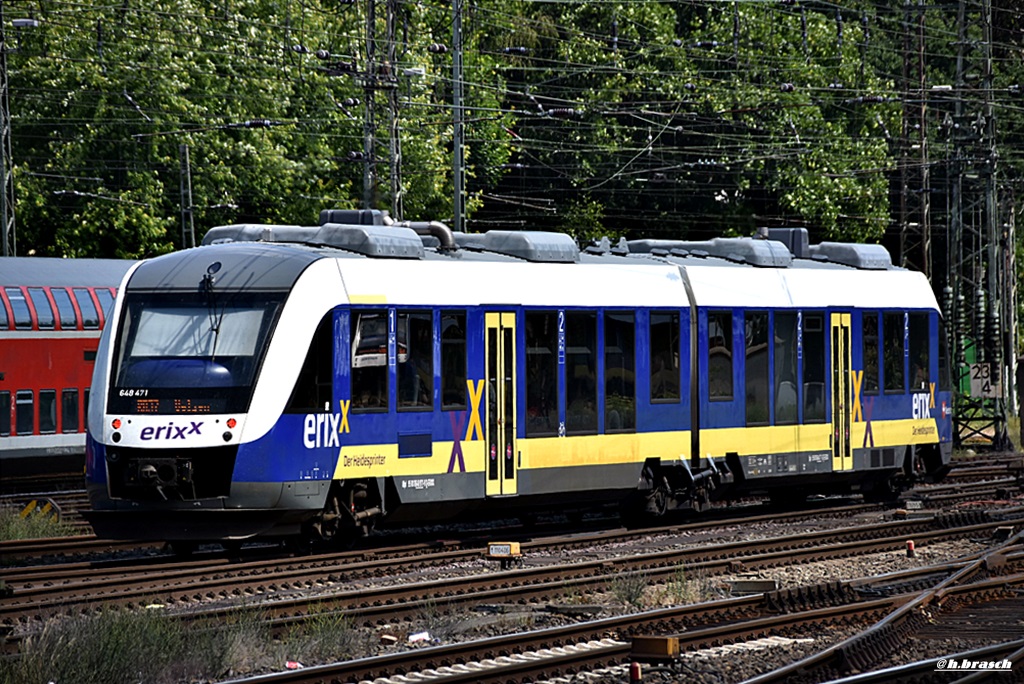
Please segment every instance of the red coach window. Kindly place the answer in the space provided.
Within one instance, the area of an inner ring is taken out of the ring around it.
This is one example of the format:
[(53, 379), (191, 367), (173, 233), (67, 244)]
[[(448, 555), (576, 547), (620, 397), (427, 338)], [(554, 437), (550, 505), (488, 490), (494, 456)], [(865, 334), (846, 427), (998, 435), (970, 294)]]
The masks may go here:
[(11, 396), (9, 391), (2, 391), (0, 394), (0, 436), (9, 436), (11, 432)]
[(61, 328), (65, 330), (72, 330), (77, 328), (77, 317), (67, 288), (51, 288), (51, 294), (58, 310), (59, 317)]
[(95, 292), (105, 319), (111, 314), (114, 300), (114, 297), (110, 290), (106, 288), (97, 288)]
[(31, 316), (27, 301), (20, 288), (14, 287), (9, 287), (4, 289), (12, 308), (16, 329), (31, 329), (32, 325)]
[(34, 393), (30, 390), (20, 390), (16, 392), (15, 401), (16, 405), (15, 410), (15, 430), (17, 435), (28, 435), (33, 434), (34, 428)]
[(53, 309), (43, 289), (41, 288), (29, 288), (28, 291), (33, 307), (36, 312), (37, 325), (39, 329), (53, 329), (55, 326), (55, 317)]
[(79, 414), (78, 389), (63, 389), (62, 394), (61, 429), (63, 433), (74, 433), (79, 431)]
[(83, 288), (75, 288), (73, 291), (81, 313), (84, 329), (95, 329), (99, 328), (99, 318), (97, 310), (92, 298), (88, 290)]
[(47, 389), (39, 391), (39, 431), (43, 434), (50, 434), (55, 433), (57, 424), (56, 415), (57, 402), (56, 401), (56, 391), (51, 389)]

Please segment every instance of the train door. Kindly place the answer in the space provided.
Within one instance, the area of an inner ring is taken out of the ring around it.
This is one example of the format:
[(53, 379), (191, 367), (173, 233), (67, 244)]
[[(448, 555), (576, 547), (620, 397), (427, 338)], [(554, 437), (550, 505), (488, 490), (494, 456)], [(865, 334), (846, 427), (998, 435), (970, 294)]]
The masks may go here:
[(513, 495), (517, 493), (516, 397), (515, 330), (515, 314), (511, 312), (489, 312), (485, 314), (486, 336), (486, 393), (485, 402), (487, 433), (487, 469), (486, 496)]
[(831, 370), (832, 436), (832, 459), (833, 471), (842, 471), (851, 470), (853, 466), (852, 451), (850, 440), (851, 416), (851, 387), (850, 368), (851, 364), (850, 335), (851, 313), (832, 313), (831, 318)]

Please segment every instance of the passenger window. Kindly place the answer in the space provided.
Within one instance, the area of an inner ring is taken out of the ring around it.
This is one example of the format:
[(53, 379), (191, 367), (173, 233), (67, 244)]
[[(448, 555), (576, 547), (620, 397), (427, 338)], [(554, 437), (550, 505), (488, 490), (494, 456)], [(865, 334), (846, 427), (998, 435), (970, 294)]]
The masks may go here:
[(764, 312), (747, 312), (744, 317), (745, 339), (745, 416), (747, 425), (767, 425), (769, 421), (768, 314)]
[(462, 312), (441, 312), (441, 389), (443, 410), (465, 410), (467, 406), (467, 363), (466, 340), (466, 314)]
[(868, 395), (879, 394), (879, 336), (878, 332), (879, 314), (876, 310), (862, 313), (863, 366), (863, 380), (861, 389), (863, 394)]
[(709, 399), (713, 401), (724, 401), (733, 399), (732, 329), (732, 323), (731, 312), (709, 312), (708, 317), (708, 377)]
[(387, 312), (383, 310), (374, 311), (353, 311), (351, 327), (351, 406), (353, 411), (383, 411), (388, 409), (388, 321)]
[(566, 322), (566, 361), (565, 365), (566, 405), (566, 431), (570, 434), (592, 434), (597, 432), (597, 392), (596, 373), (597, 351), (597, 321), (595, 313), (581, 312), (567, 312), (565, 316)]
[(679, 355), (680, 331), (679, 313), (652, 312), (650, 316), (649, 336), (650, 342), (650, 390), (652, 403), (680, 403), (680, 359)]
[(55, 326), (55, 316), (51, 305), (42, 288), (29, 288), (28, 292), (35, 310), (38, 329), (53, 329)]
[(430, 409), (433, 405), (433, 312), (401, 312), (397, 314), (398, 409)]
[(635, 332), (634, 317), (632, 313), (609, 312), (604, 315), (605, 334), (605, 432), (628, 432), (635, 431), (636, 425), (635, 357)]
[(34, 393), (30, 390), (21, 390), (16, 392), (15, 399), (15, 434), (20, 435), (31, 435), (34, 431)]
[(891, 392), (901, 393), (905, 391), (904, 372), (904, 349), (905, 315), (901, 312), (896, 313), (887, 313), (883, 314), (884, 362), (884, 386), (886, 392)]
[(7, 287), (5, 291), (11, 306), (15, 324), (15, 328), (20, 330), (32, 328), (32, 322), (29, 307), (26, 299), (20, 288), (14, 287)]
[(803, 314), (802, 319), (803, 379), (804, 401), (804, 423), (824, 423), (826, 418), (825, 391), (825, 337), (822, 314)]
[(554, 312), (530, 312), (525, 314), (526, 362), (526, 399), (527, 413), (526, 432), (527, 436), (546, 436), (557, 435), (559, 422), (558, 413), (558, 329), (557, 325), (558, 314)]
[(4, 303), (4, 298), (0, 295), (0, 330), (8, 329), (9, 325), (9, 321), (7, 312), (6, 307)]
[(929, 328), (928, 313), (913, 313), (908, 316), (908, 345), (909, 349), (911, 390), (928, 390), (930, 381)]
[(110, 290), (106, 288), (97, 288), (95, 291), (105, 321), (111, 315), (114, 301), (114, 297)]
[(99, 319), (97, 310), (92, 298), (88, 290), (83, 288), (74, 288), (73, 293), (81, 314), (83, 328), (88, 329), (99, 329)]
[(85, 415), (86, 421), (88, 420), (88, 416), (90, 395), (90, 390), (88, 387), (84, 390), (83, 397), (83, 408)]
[(9, 436), (11, 433), (11, 396), (9, 391), (0, 391), (0, 436)]
[(79, 414), (78, 393), (78, 389), (63, 389), (62, 394), (61, 419), (61, 431), (65, 433), (75, 433), (79, 431)]
[(793, 313), (777, 313), (774, 317), (774, 381), (775, 403), (775, 425), (789, 425), (797, 423), (798, 419), (797, 368), (797, 316)]
[(287, 413), (331, 412), (333, 368), (333, 313), (328, 312), (321, 321), (313, 338), (286, 409)]
[(67, 288), (51, 288), (50, 292), (57, 307), (61, 329), (66, 330), (72, 330), (77, 328), (77, 319), (73, 305), (69, 294)]
[(57, 419), (56, 418), (56, 391), (51, 389), (39, 391), (39, 430), (41, 434), (48, 434), (56, 432)]
[(947, 391), (951, 390), (952, 384), (946, 333), (944, 320), (940, 317), (938, 323), (939, 334), (938, 339), (938, 354), (939, 376), (938, 382), (940, 390)]

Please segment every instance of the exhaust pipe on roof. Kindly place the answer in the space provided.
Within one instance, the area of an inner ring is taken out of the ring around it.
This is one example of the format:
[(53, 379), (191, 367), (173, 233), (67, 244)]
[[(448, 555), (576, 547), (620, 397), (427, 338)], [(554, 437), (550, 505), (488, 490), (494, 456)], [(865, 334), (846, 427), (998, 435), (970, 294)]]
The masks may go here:
[(439, 221), (407, 221), (396, 222), (385, 214), (384, 219), (385, 225), (406, 227), (414, 230), (417, 234), (424, 235), (432, 235), (438, 239), (443, 250), (458, 250), (452, 230), (445, 224)]

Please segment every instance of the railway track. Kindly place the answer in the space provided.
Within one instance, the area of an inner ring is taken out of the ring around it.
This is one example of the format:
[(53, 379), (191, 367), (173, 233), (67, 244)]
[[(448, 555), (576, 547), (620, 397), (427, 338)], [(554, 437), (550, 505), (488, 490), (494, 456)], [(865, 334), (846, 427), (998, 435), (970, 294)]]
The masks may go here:
[[(55, 557), (64, 559), (138, 549), (150, 551), (162, 548), (163, 544), (152, 542), (101, 540), (91, 534), (84, 533), (88, 528), (77, 512), (87, 505), (84, 489), (57, 493), (61, 510), (81, 527), (83, 534), (71, 537), (4, 541), (0, 541), (0, 557), (10, 564)], [(945, 485), (930, 485), (909, 490), (902, 499), (916, 502), (920, 505), (938, 507), (971, 500), (1001, 498), (1021, 487), (1021, 481), (1008, 477), (1002, 477), (994, 480), (968, 481)], [(701, 513), (701, 521), (717, 523), (732, 517), (747, 517), (756, 507), (725, 507)], [(543, 532), (544, 528), (507, 527), (477, 533), (456, 532), (450, 535), (457, 544), (460, 538), (476, 536), (479, 544), (481, 534), (507, 534), (518, 537), (537, 532)], [(10, 497), (0, 497), (0, 507), (7, 500), (11, 506), (21, 506), (34, 495), (18, 495)], [(827, 500), (810, 505), (810, 509), (842, 511), (843, 507)], [(617, 525), (617, 519), (599, 519), (589, 522), (589, 529), (602, 526)], [(790, 513), (785, 511), (768, 514), (784, 521), (790, 515), (801, 516), (801, 512)], [(880, 505), (866, 504), (860, 510), (876, 510)], [(571, 523), (574, 528), (587, 529), (586, 525)], [(381, 537), (375, 537), (370, 543), (376, 543)], [(41, 500), (47, 498), (40, 494), (35, 496)], [(995, 470), (1004, 474), (1005, 470)], [(215, 555), (209, 552), (205, 556)]]
[[(0, 603), (0, 621), (8, 620), (18, 605), (26, 605), (25, 613), (45, 607), (36, 599), (58, 605), (79, 599), (87, 603), (92, 595), (113, 600), (116, 595), (127, 601), (138, 595), (153, 596), (153, 591), (162, 588), (172, 600), (175, 594), (216, 593), (218, 586), (230, 587), (232, 592), (269, 593), (268, 584), (290, 588), (294, 585), (373, 579), (405, 574), (413, 558), (419, 568), (479, 560), (488, 540), (476, 533), (440, 542), (426, 542), (297, 557), (283, 557), (274, 549), (252, 549), (245, 559), (211, 552), (184, 562), (170, 554), (125, 560), (86, 561), (53, 565), (3, 568), (0, 577), (12, 595)], [(519, 543), (526, 554), (552, 553), (556, 550), (587, 549), (669, 537), (699, 539), (721, 529), (723, 520), (703, 520), (687, 524), (629, 530), (618, 527), (580, 534), (560, 534), (535, 540), (523, 538)], [(875, 505), (862, 504), (837, 507), (823, 510), (764, 514), (742, 518), (745, 525), (820, 523), (826, 515), (839, 522), (853, 516), (880, 509)], [(911, 521), (899, 524), (918, 529), (927, 524)], [(101, 549), (104, 543), (94, 539), (89, 544)], [(0, 550), (17, 550), (13, 542), (6, 549), (0, 544)], [(73, 548), (72, 538), (68, 538), (68, 548)]]
[(81, 489), (67, 489), (55, 490), (41, 489), (41, 490), (12, 493), (0, 495), (0, 509), (8, 509), (20, 512), (26, 510), (41, 510), (46, 509), (48, 515), (84, 533), (92, 531), (81, 515), (81, 511), (87, 507), (88, 501), (85, 491)]
[[(659, 537), (673, 532), (689, 542), (719, 536), (728, 519), (646, 530), (613, 530), (524, 543), (528, 567), (506, 573), (487, 568), (479, 586), (464, 575), (423, 582), (423, 577), (405, 577), (402, 585), (383, 586), (383, 578), (415, 567), (429, 568), (431, 556), (455, 553), (467, 555), (437, 561), (439, 568), (468, 564), (479, 558), (483, 537), (438, 544), (409, 545), (405, 558), (386, 559), (391, 549), (370, 549), (298, 559), (238, 559), (216, 554), (173, 564), (169, 556), (125, 561), (98, 561), (29, 568), (4, 568), (0, 576), (15, 594), (0, 601), (0, 609), (11, 603), (25, 608), (24, 614), (0, 614), (0, 628), (9, 634), (3, 647), (10, 653), (50, 615), (91, 612), (108, 605), (163, 607), (162, 611), (201, 626), (232, 619), (239, 605), (256, 606), (276, 634), (301, 628), (305, 621), (321, 612), (341, 611), (358, 624), (373, 625), (420, 619), (426, 611), (515, 610), (517, 606), (536, 611), (566, 595), (600, 591), (618, 578), (640, 574), (657, 582), (684, 565), (688, 571), (713, 576), (737, 570), (810, 563), (820, 557), (852, 557), (858, 553), (871, 553), (871, 542), (890, 552), (899, 552), (909, 535), (924, 547), (943, 539), (928, 532), (941, 533), (967, 521), (980, 526), (961, 534), (982, 537), (995, 528), (1020, 523), (994, 520), (978, 522), (979, 510), (966, 515), (939, 518), (917, 517), (878, 525), (888, 528), (889, 536), (864, 524), (854, 528), (865, 540), (861, 551), (828, 549), (820, 535), (844, 536), (848, 533), (817, 530), (818, 540), (804, 539), (758, 553), (721, 544), (691, 548), (692, 556), (671, 556), (677, 549), (613, 556), (594, 550), (601, 545), (615, 546), (631, 543), (656, 547), (672, 543)], [(561, 673), (584, 667), (617, 667), (601, 649), (612, 647), (607, 632), (602, 638), (565, 641)], [(813, 518), (852, 516), (880, 510), (879, 506), (859, 505), (824, 511), (773, 512), (740, 520), (744, 535), (761, 522), (785, 520), (799, 528)], [(852, 588), (862, 600), (874, 588), (856, 588), (850, 583), (805, 589), (796, 599), (779, 594), (775, 601), (828, 603), (833, 595), (849, 597)], [(752, 607), (750, 598), (729, 600), (723, 621), (752, 620), (765, 609)], [(536, 557), (555, 554), (559, 548), (575, 550), (569, 556), (588, 558), (581, 562), (534, 567)], [(936, 580), (934, 571), (903, 581), (903, 591)], [(161, 576), (166, 592), (141, 589), (148, 577)], [(575, 651), (594, 651), (594, 665), (575, 664)], [(30, 607), (33, 591), (39, 597), (50, 594), (64, 598)], [(711, 623), (711, 616), (702, 613), (687, 630)], [(304, 576), (297, 565), (326, 562)], [(462, 681), (487, 681), (471, 668)], [(537, 659), (536, 653), (519, 657), (508, 651), (499, 659)], [(204, 587), (204, 577), (212, 577), (217, 584)], [(621, 670), (613, 670), (617, 682), (625, 678)], [(332, 676), (322, 681), (356, 681)], [(189, 571), (195, 571), (200, 579), (188, 579)], [(331, 562), (336, 569), (324, 573)]]
[(84, 455), (83, 453), (81, 467), (75, 472), (66, 472), (8, 477), (4, 477), (0, 483), (0, 498), (15, 497), (27, 495), (44, 495), (55, 492), (78, 490), (84, 495), (83, 485), (84, 481)]
[[(942, 613), (945, 605), (972, 606), (1017, 600), (1024, 589), (1024, 549), (1016, 542), (976, 560), (932, 567), (906, 574), (905, 580), (925, 572), (937, 581), (921, 590), (863, 599), (865, 589), (881, 590), (896, 577), (841, 583), (816, 591), (805, 590), (798, 601), (791, 590), (781, 602), (777, 593), (636, 613), (555, 628), (319, 666), (261, 676), (260, 684), (307, 684), (331, 682), (371, 682), (386, 684), (423, 680), (448, 683), (475, 682), (541, 681), (587, 671), (599, 682), (602, 669), (622, 682), (627, 674), (624, 665), (639, 656), (633, 638), (659, 633), (667, 651), (689, 654), (730, 644), (789, 639), (786, 635), (822, 634), (841, 628), (853, 629), (853, 636), (835, 643), (796, 663), (761, 673), (754, 682), (824, 681), (877, 662), (880, 652), (891, 652), (928, 621), (923, 615)], [(1010, 642), (985, 651), (993, 657), (1019, 652), (1022, 641)], [(688, 671), (678, 658), (664, 658), (663, 668), (684, 678)], [(896, 681), (890, 672), (886, 678), (865, 681)]]
[[(165, 545), (157, 542), (103, 540), (90, 534), (70, 537), (0, 541), (0, 555), (8, 564), (38, 562), (55, 557), (59, 560), (134, 549), (151, 550)], [(621, 520), (615, 515), (585, 520), (526, 525), (499, 521), (484, 527), (467, 528), (455, 526), (443, 532), (444, 538), (432, 544), (480, 546), (496, 536), (517, 540), (552, 534), (570, 535), (574, 533), (621, 529)], [(882, 509), (880, 504), (849, 503), (849, 499), (831, 499), (812, 502), (800, 509), (781, 510), (758, 502), (752, 505), (723, 507), (703, 512), (698, 517), (674, 518), (678, 520), (696, 520), (694, 529), (709, 525), (717, 525), (733, 519), (760, 521), (778, 520), (789, 521), (825, 516), (841, 516)], [(394, 539), (402, 540), (437, 537), (439, 532), (411, 530), (377, 534), (360, 542), (356, 555), (370, 553), (385, 554)], [(679, 523), (639, 528), (629, 533), (636, 536), (680, 528)], [(254, 553), (265, 554), (266, 543), (245, 546), (233, 555), (244, 558)], [(215, 551), (205, 550), (194, 555), (203, 557), (228, 556)], [(284, 556), (295, 552), (278, 551)], [(172, 554), (166, 553), (168, 561)]]
[[(981, 516), (926, 518), (809, 532), (790, 536), (649, 551), (581, 562), (553, 563), (506, 572), (463, 573), (442, 579), (355, 583), (398, 574), (409, 558), (367, 559), (357, 563), (350, 557), (210, 565), (200, 562), (180, 564), (173, 570), (165, 566), (89, 574), (89, 569), (64, 574), (3, 573), (12, 594), (0, 602), (0, 622), (12, 630), (31, 631), (33, 624), (47, 616), (113, 605), (139, 607), (156, 603), (192, 619), (222, 619), (237, 609), (240, 598), (250, 605), (255, 598), (262, 598), (260, 610), (282, 628), (296, 624), (315, 611), (344, 611), (361, 625), (414, 618), (426, 609), (452, 611), (490, 603), (526, 603), (552, 600), (581, 592), (598, 591), (625, 575), (641, 573), (650, 580), (669, 578), (682, 567), (711, 576), (740, 569), (749, 570), (902, 548), (910, 536), (924, 545), (950, 539), (988, 535), (1008, 523), (997, 520), (978, 521)], [(479, 557), (479, 550), (457, 549), (417, 557), (416, 566), (450, 565)], [(526, 548), (536, 551), (595, 545), (596, 539), (575, 537), (542, 541)]]

